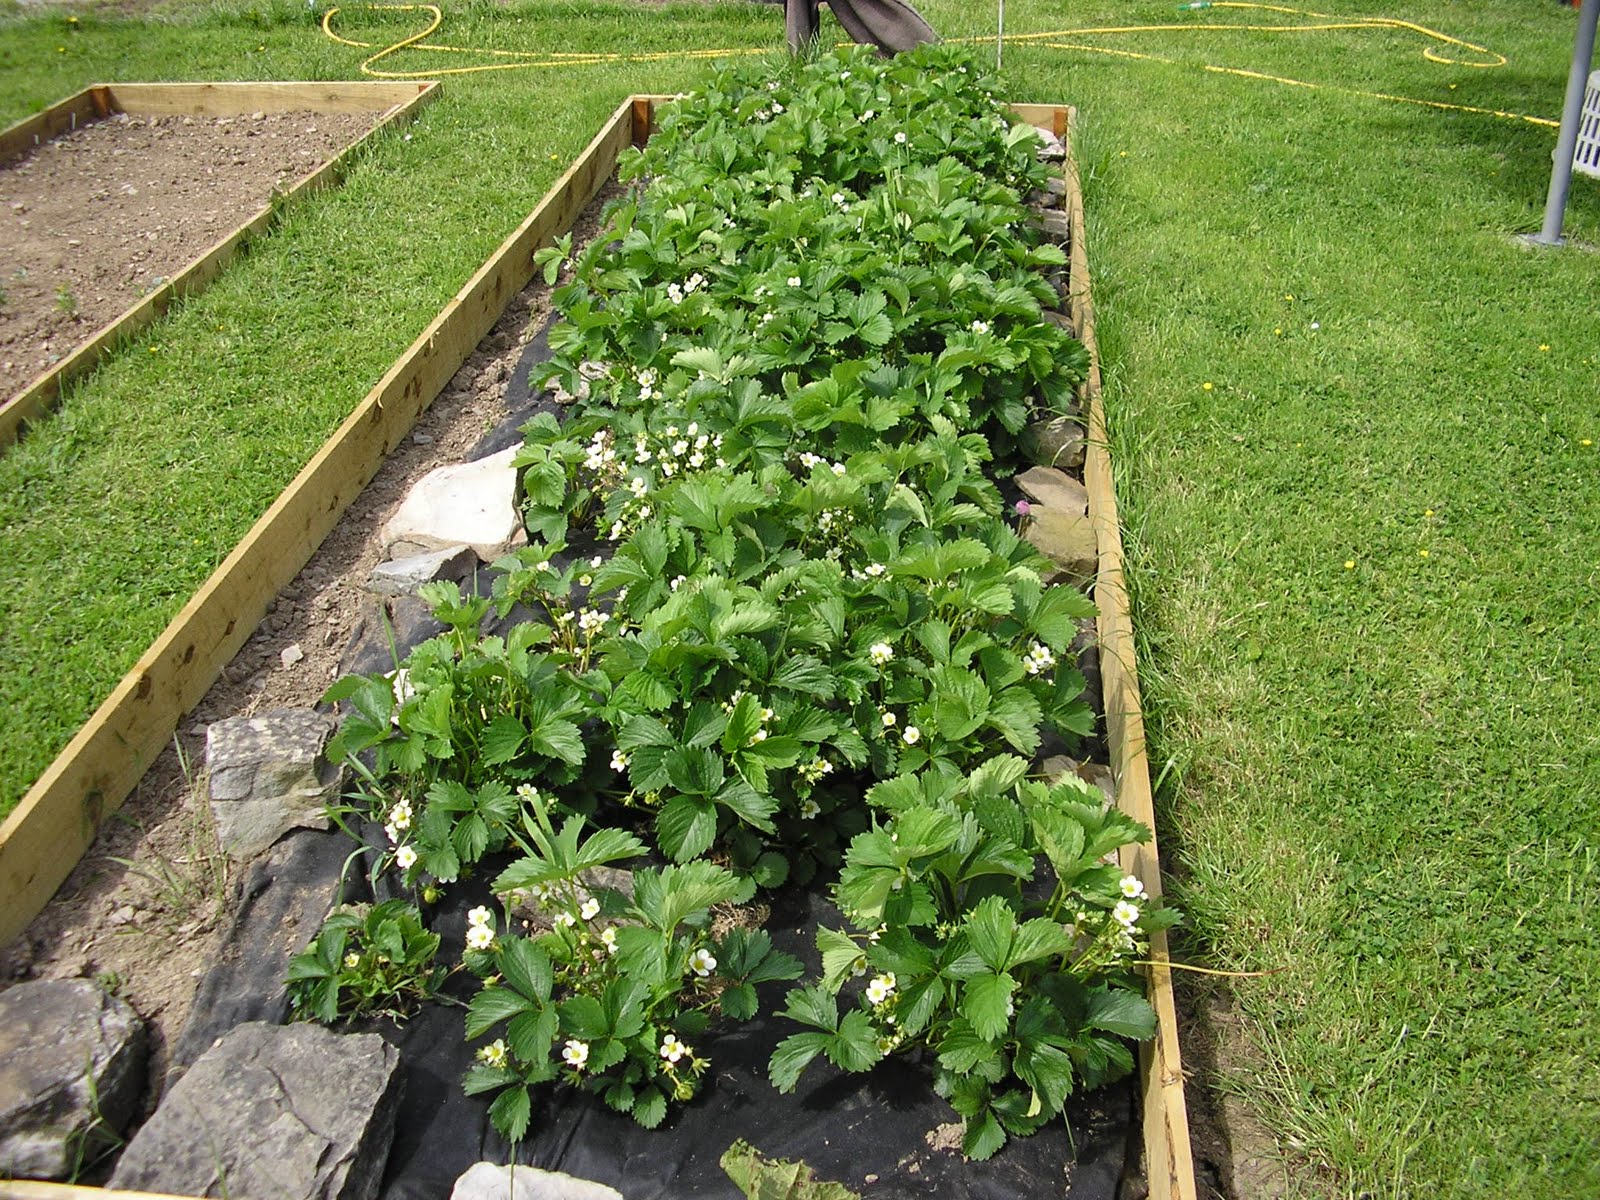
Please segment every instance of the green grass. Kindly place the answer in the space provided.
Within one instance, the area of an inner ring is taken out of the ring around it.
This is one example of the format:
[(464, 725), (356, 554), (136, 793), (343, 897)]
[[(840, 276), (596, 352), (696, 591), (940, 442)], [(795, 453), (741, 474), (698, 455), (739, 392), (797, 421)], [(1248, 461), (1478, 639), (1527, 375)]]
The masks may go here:
[[(1168, 766), (1163, 835), (1192, 925), (1187, 952), (1216, 966), (1281, 971), (1233, 985), (1258, 1067), (1227, 1074), (1293, 1153), (1297, 1187), (1308, 1194), (1563, 1197), (1600, 1194), (1597, 907), (1600, 764), (1596, 529), (1600, 529), (1600, 255), (1527, 251), (1508, 236), (1539, 227), (1554, 134), (1529, 123), (1374, 100), (1359, 90), (1554, 117), (1570, 56), (1575, 14), (1551, 3), (1482, 9), (1429, 0), (1416, 8), (1340, 7), (1428, 23), (1509, 56), (1499, 71), (1427, 63), (1416, 36), (1378, 29), (1304, 35), (1173, 33), (1067, 38), (1157, 56), (1142, 60), (1010, 43), (1005, 94), (1081, 106), (1096, 291), (1157, 770)], [(674, 62), (454, 77), (407, 142), (385, 137), (342, 188), (299, 210), (221, 281), (77, 391), (63, 414), (0, 465), (0, 800), (18, 795), (305, 458), (537, 198), (625, 93), (686, 87), (699, 68)], [(141, 23), (0, 14), (0, 120), (15, 119), (99, 78), (353, 78), (360, 54), (322, 39), (303, 10), (289, 4), (171, 11)], [(441, 42), (566, 50), (776, 44), (778, 10), (750, 5), (545, 3), (449, 8)], [(1169, 4), (1061, 6), (1012, 0), (1008, 29), (1256, 18), (1222, 9), (1178, 18)], [(931, 0), (921, 8), (947, 36), (990, 32), (992, 8)], [(1600, 186), (1575, 181), (1568, 232), (1600, 243)], [(404, 19), (353, 16), (346, 33), (373, 42)], [(1326, 85), (1315, 90), (1205, 71), (1209, 63)], [(397, 65), (462, 65), (468, 58), (409, 54)]]

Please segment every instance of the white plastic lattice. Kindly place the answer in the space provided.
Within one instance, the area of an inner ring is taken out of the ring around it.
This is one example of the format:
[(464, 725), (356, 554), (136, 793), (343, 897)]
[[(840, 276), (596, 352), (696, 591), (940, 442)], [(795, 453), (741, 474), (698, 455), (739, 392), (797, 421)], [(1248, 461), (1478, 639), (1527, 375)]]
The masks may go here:
[(1579, 125), (1573, 165), (1573, 170), (1600, 179), (1600, 70), (1589, 75)]

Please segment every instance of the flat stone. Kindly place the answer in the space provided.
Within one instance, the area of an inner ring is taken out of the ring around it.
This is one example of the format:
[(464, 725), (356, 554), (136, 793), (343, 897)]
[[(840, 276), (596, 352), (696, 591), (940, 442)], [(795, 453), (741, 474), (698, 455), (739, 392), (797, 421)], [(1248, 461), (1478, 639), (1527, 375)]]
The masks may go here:
[(479, 558), (469, 545), (456, 544), (380, 563), (370, 574), (366, 584), (367, 590), (376, 595), (388, 597), (415, 594), (423, 584), (436, 580), (445, 579), (458, 582), (466, 578), (477, 566)]
[(1052, 132), (1034, 127), (1041, 144), (1036, 154), (1040, 160), (1046, 162), (1061, 161), (1065, 160), (1066, 150), (1064, 142)]
[(391, 558), (405, 557), (447, 547), (467, 545), (485, 562), (491, 562), (508, 552), (522, 531), (515, 503), (516, 472), (511, 462), (519, 449), (514, 446), (480, 460), (437, 468), (417, 482), (383, 530), (382, 543)]
[(1043, 508), (1060, 512), (1085, 515), (1088, 508), (1088, 496), (1084, 485), (1061, 470), (1036, 465), (1015, 478), (1016, 485), (1033, 502)]
[(1066, 416), (1057, 416), (1047, 420), (1032, 423), (1024, 430), (1021, 440), (1021, 448), (1028, 458), (1037, 465), (1062, 469), (1072, 469), (1083, 466), (1085, 456), (1085, 430), (1076, 419)]
[(0, 1178), (64, 1180), (115, 1142), (134, 1114), (144, 1083), (148, 1042), (144, 1023), (130, 1006), (86, 979), (27, 981), (0, 993)]
[(262, 854), (284, 833), (293, 828), (327, 829), (330, 824), (323, 807), (342, 787), (343, 767), (328, 763), (322, 753), (336, 726), (333, 717), (308, 709), (276, 709), (250, 717), (231, 718), (212, 724), (207, 731), (207, 756), (210, 803), (220, 843), (231, 856), (244, 860)]
[(374, 1200), (392, 1140), (401, 1091), (400, 1052), (375, 1034), (341, 1035), (311, 1023), (280, 1026), (254, 1022), (240, 1025), (213, 1045), (168, 1092), (156, 1112), (129, 1143), (108, 1185), (113, 1188), (198, 1197), (228, 1196), (280, 1200)]
[(1049, 783), (1053, 786), (1068, 776), (1073, 776), (1097, 789), (1103, 796), (1105, 805), (1110, 808), (1115, 802), (1115, 787), (1110, 765), (1090, 761), (1082, 762), (1065, 755), (1057, 755), (1044, 760), (1042, 770)]
[(1047, 237), (1064, 245), (1070, 243), (1071, 231), (1070, 217), (1063, 211), (1051, 209), (1040, 214), (1040, 227)]
[(526, 1166), (503, 1166), (480, 1161), (458, 1178), (451, 1193), (451, 1200), (623, 1200), (623, 1194), (608, 1186), (562, 1173)]
[(1031, 514), (1023, 532), (1025, 539), (1059, 569), (1046, 582), (1055, 582), (1066, 579), (1080, 586), (1093, 580), (1098, 570), (1098, 544), (1094, 529), (1087, 516), (1041, 509)]
[[(1071, 317), (1067, 313), (1051, 309), (1046, 309), (1042, 312), (1046, 320), (1060, 328), (1070, 336), (1076, 337), (1076, 329)], [(1058, 287), (1058, 292), (1062, 291)]]

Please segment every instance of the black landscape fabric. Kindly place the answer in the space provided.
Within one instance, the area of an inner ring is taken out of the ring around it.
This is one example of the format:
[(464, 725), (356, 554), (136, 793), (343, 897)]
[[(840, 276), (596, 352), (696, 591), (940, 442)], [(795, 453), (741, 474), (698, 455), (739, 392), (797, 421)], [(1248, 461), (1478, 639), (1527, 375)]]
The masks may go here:
[[(773, 1015), (787, 985), (763, 986), (760, 1017), (703, 1039), (696, 1049), (714, 1062), (702, 1093), (653, 1132), (570, 1087), (540, 1088), (528, 1139), (517, 1148), (516, 1161), (608, 1184), (631, 1200), (662, 1200), (679, 1197), (736, 1198), (741, 1194), (719, 1167), (721, 1155), (741, 1137), (768, 1157), (804, 1161), (819, 1175), (878, 1198), (937, 1197), (953, 1200), (1115, 1199), (1136, 1125), (1133, 1091), (1128, 1081), (1080, 1098), (1070, 1109), (1072, 1128), (1056, 1123), (1027, 1139), (1013, 1139), (989, 1162), (964, 1162), (959, 1152), (958, 1116), (932, 1090), (928, 1068), (898, 1057), (861, 1076), (841, 1073), (818, 1059), (792, 1094), (782, 1095), (766, 1081), (766, 1064), (777, 1043), (800, 1027)], [(357, 1030), (379, 1033), (401, 1050), (406, 1083), (382, 1193), (386, 1200), (438, 1200), (477, 1161), (510, 1162), (513, 1154), (489, 1123), (487, 1097), (466, 1097), (459, 1082), (472, 1062), (473, 1047), (464, 1040), (464, 1008), (435, 1002), (403, 1023), (365, 1022)], [(284, 839), (245, 882), (252, 899), (231, 930), (230, 944), (248, 951), (226, 955), (209, 971), (189, 1025), (175, 1050), (175, 1074), (235, 1025), (247, 1020), (285, 1020), (283, 980), (288, 959), (315, 931), (304, 927), (300, 946), (284, 946), (283, 916), (320, 892), (326, 904), (352, 843), (340, 836), (299, 831)], [(819, 895), (792, 888), (767, 898), (773, 909), (766, 927), (777, 945), (819, 969), (814, 940), (818, 923), (838, 923), (838, 912)], [(487, 884), (500, 864), (489, 864), (477, 879), (459, 884), (428, 915), (447, 959), (458, 957), (465, 941), (467, 909), (490, 900)], [(476, 981), (457, 975), (445, 990), (464, 1005)], [(356, 867), (353, 900), (388, 897), (364, 895), (364, 867)]]

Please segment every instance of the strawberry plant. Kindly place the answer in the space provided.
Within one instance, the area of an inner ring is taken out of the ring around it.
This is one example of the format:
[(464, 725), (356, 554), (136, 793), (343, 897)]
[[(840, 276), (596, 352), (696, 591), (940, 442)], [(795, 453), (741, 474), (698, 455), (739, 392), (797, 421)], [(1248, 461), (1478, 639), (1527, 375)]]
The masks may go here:
[[(1155, 1015), (1139, 992), (1130, 961), (1147, 950), (1146, 934), (1172, 924), (1176, 912), (1147, 905), (1144, 885), (1114, 865), (1114, 851), (1150, 834), (1071, 775), (1052, 787), (1027, 779), (1028, 763), (1013, 755), (988, 760), (966, 777), (937, 772), (901, 775), (876, 786), (868, 798), (884, 814), (875, 828), (853, 839), (835, 894), (852, 930), (819, 930), (823, 975), (819, 983), (791, 992), (784, 1015), (811, 1028), (780, 1043), (769, 1068), (774, 1085), (789, 1091), (818, 1054), (847, 1071), (867, 1070), (889, 1054), (920, 1049), (936, 1063), (935, 1086), (965, 1118), (964, 1153), (987, 1159), (1013, 1134), (1026, 1135), (1057, 1116), (1076, 1086), (1095, 1087), (1132, 1070), (1133, 1059), (1122, 1039), (1153, 1036)], [(853, 979), (871, 974), (869, 983), (852, 991), (841, 1018), (838, 996)]]
[[(967, 1153), (980, 1157), (1059, 1114), (1069, 1090), (1113, 1077), (1132, 1062), (1121, 1036), (1148, 1036), (1151, 1020), (1130, 967), (1145, 932), (1172, 918), (1144, 907), (1104, 857), (1142, 831), (1065, 783), (1051, 789), (1025, 777), (1046, 733), (1072, 743), (1094, 724), (1068, 650), (1092, 604), (1076, 590), (1043, 584), (1049, 565), (1009, 526), (990, 470), (1030, 421), (1064, 412), (1088, 365), (1082, 347), (1042, 314), (1063, 251), (1039, 238), (1020, 196), (1046, 181), (1031, 130), (1011, 127), (964, 52), (933, 46), (887, 61), (858, 50), (785, 66), (774, 79), (747, 65), (717, 72), (699, 94), (662, 112), (658, 135), (620, 167), (630, 187), (585, 249), (566, 239), (538, 255), (559, 312), (544, 377), (574, 397), (565, 415), (532, 420), (516, 460), (528, 546), (497, 563), (491, 596), (463, 598), (451, 584), (424, 593), (448, 629), (386, 675), (341, 681), (329, 694), (350, 709), (335, 746), (361, 779), (353, 805), (386, 826), (389, 864), (434, 890), (494, 858), (500, 911), (472, 910), (465, 964), (485, 981), (468, 1018), (468, 1038), (485, 1039), (467, 1083), (513, 1142), (529, 1127), (535, 1086), (560, 1079), (653, 1127), (701, 1086), (711, 1022), (753, 1017), (757, 983), (797, 978), (801, 967), (756, 930), (711, 935), (709, 910), (749, 900), (757, 888), (832, 879), (851, 928), (819, 932), (823, 978), (790, 994), (787, 1015), (811, 1027), (779, 1047), (771, 1078), (787, 1089), (816, 1055), (862, 1071), (893, 1052), (920, 1050), (935, 1064), (937, 1085), (967, 1121)], [(618, 862), (633, 865), (627, 888), (593, 874)], [(490, 611), (517, 622), (493, 637), (479, 632)]]

